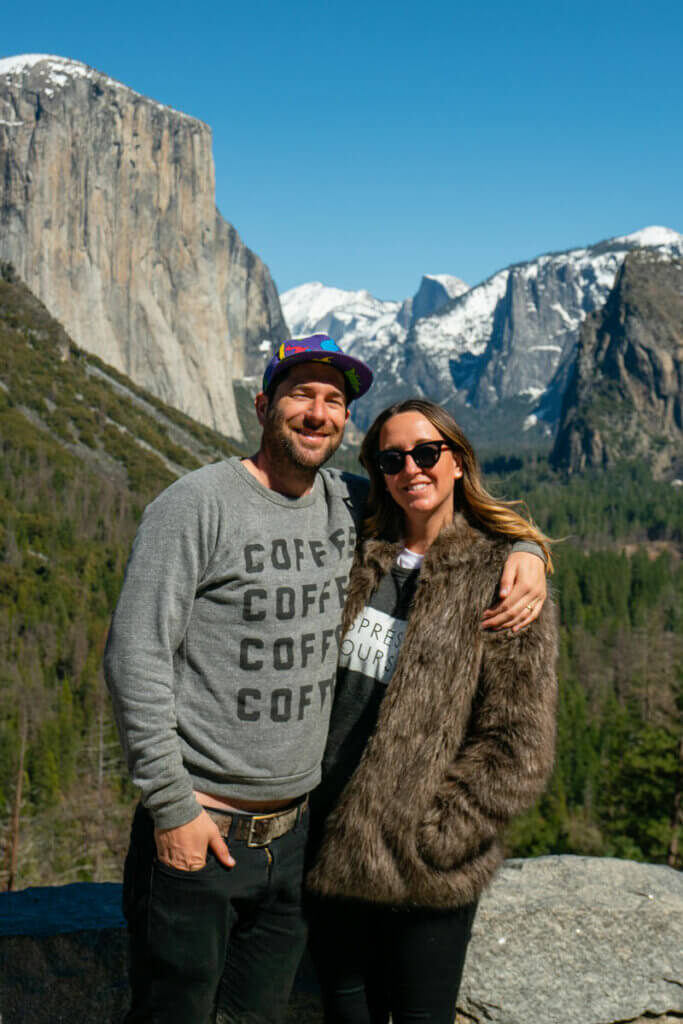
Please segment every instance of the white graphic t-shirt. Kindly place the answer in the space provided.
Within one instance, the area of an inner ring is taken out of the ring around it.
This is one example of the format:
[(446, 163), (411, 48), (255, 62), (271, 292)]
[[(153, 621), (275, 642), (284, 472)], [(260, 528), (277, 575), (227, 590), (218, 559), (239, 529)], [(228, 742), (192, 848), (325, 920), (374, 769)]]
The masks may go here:
[(357, 672), (380, 683), (387, 684), (393, 673), (405, 632), (408, 609), (417, 579), (417, 574), (412, 571), (421, 569), (424, 556), (405, 548), (398, 555), (391, 575), (384, 578), (377, 591), (372, 595), (370, 604), (364, 608), (342, 640), (339, 661), (340, 672)]

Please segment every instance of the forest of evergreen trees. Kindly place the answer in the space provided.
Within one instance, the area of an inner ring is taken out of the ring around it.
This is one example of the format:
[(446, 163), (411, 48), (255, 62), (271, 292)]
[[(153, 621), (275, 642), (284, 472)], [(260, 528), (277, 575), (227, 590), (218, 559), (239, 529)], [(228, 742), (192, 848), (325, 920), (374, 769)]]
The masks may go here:
[(609, 472), (595, 472), (559, 485), (543, 465), (535, 467), (536, 473), (516, 474), (505, 481), (507, 493), (524, 493), (540, 525), (552, 535), (568, 538), (555, 547), (556, 573), (552, 585), (560, 608), (561, 640), (559, 664), (560, 693), (557, 763), (551, 785), (538, 807), (512, 826), (509, 837), (511, 850), (522, 855), (561, 852), (607, 855), (681, 865), (680, 834), (683, 686), (683, 563), (680, 556), (683, 533), (683, 492), (670, 484), (652, 481), (645, 464), (624, 464)]
[[(156, 424), (143, 427), (151, 439), (143, 449), (134, 441), (137, 411), (105, 390), (96, 393), (75, 349), (40, 378), (39, 362), (27, 362), (26, 353), (55, 357), (55, 339), (30, 336), (16, 323), (0, 340), (0, 639), (0, 887), (22, 888), (29, 885), (119, 879), (135, 794), (125, 774), (101, 671), (102, 650), (132, 538), (144, 505), (174, 478), (166, 463), (149, 450), (166, 446), (166, 459), (188, 460)], [(683, 699), (683, 489), (651, 478), (646, 465), (634, 463), (565, 480), (553, 472), (543, 457), (499, 458), (488, 461), (488, 484), (500, 496), (525, 498), (539, 526), (556, 539), (554, 588), (561, 616), (560, 699), (556, 769), (547, 793), (535, 809), (514, 823), (508, 834), (508, 851), (519, 856), (566, 852), (640, 859), (680, 866), (681, 718)], [(109, 452), (113, 472), (81, 456), (84, 449)]]

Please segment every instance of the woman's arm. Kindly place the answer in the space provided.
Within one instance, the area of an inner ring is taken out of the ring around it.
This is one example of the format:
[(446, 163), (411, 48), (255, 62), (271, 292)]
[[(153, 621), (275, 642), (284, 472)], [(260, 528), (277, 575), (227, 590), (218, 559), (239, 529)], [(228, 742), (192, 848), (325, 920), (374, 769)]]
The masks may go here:
[(548, 606), (537, 622), (522, 633), (487, 633), (477, 695), (466, 737), (441, 785), (420, 829), (418, 842), (424, 859), (440, 869), (450, 868), (467, 859), (493, 839), (512, 816), (531, 806), (543, 789), (553, 765), (557, 692), (555, 672), (556, 638), (554, 607)]

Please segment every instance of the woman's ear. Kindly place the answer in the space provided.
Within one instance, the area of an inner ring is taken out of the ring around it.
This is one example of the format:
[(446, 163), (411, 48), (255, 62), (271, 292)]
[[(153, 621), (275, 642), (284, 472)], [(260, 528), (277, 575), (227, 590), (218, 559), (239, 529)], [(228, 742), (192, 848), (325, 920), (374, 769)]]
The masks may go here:
[(454, 463), (454, 479), (459, 479), (463, 477), (463, 464), (461, 456), (458, 452), (453, 452), (452, 455)]

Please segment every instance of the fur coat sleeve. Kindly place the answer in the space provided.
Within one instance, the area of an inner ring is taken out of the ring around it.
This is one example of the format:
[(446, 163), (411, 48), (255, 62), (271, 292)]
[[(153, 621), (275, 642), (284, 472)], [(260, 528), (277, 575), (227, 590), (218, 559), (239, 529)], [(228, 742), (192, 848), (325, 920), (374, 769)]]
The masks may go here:
[[(321, 847), (307, 879), (309, 887), (318, 894), (401, 906), (454, 907), (475, 901), (503, 859), (499, 836), (510, 817), (533, 804), (552, 770), (557, 690), (554, 669), (556, 650), (555, 612), (549, 600), (536, 621), (521, 632), (492, 633), (480, 630), (480, 612), (492, 602), (509, 546), (470, 527), (461, 517), (437, 539), (425, 559), (396, 670), (382, 704), (376, 728), (339, 802), (326, 821)], [(352, 574), (346, 619), (352, 622), (396, 554), (393, 546), (371, 541)]]
[[(496, 839), (497, 835), (510, 818), (531, 806), (542, 790), (553, 766), (556, 702), (553, 657), (547, 646), (547, 621), (519, 633), (492, 633), (485, 637), (478, 687), (466, 736), (435, 792), (431, 805), (420, 826), (418, 844), (425, 861), (444, 870), (463, 864)], [(546, 618), (554, 613), (549, 609), (542, 614)]]

